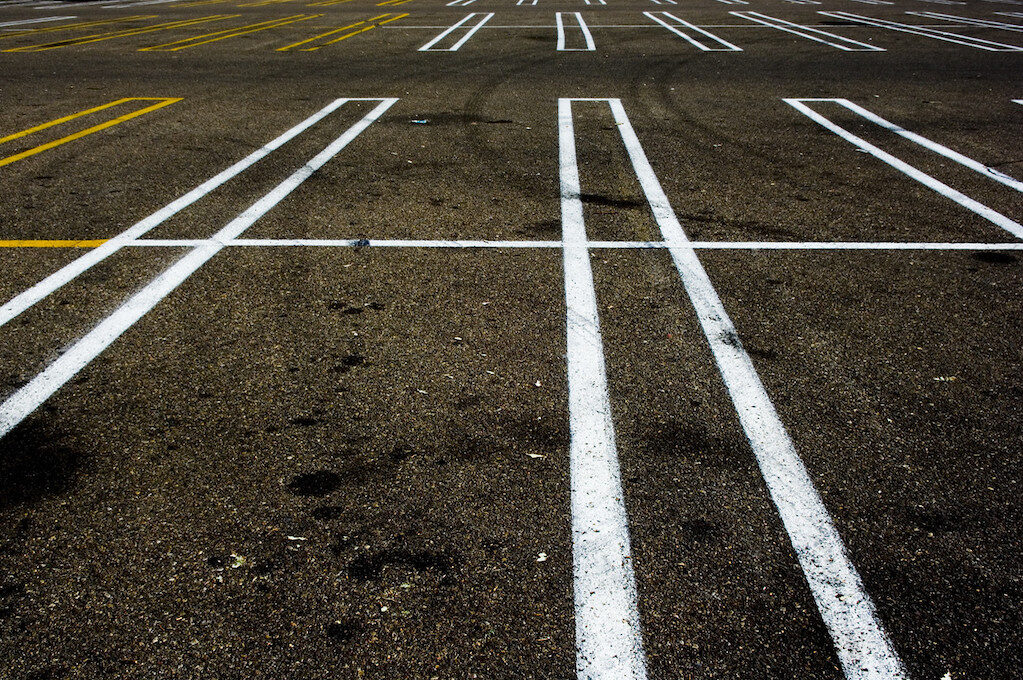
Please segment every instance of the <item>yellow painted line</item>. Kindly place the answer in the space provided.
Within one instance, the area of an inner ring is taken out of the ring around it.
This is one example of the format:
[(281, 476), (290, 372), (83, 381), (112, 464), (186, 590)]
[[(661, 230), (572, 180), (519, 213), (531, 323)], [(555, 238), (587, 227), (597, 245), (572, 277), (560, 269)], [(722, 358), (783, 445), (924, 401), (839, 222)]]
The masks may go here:
[(386, 0), (383, 2), (377, 3), (377, 6), (387, 6), (401, 4), (412, 0)]
[(317, 2), (306, 5), (310, 7), (331, 6), (350, 2), (353, 0), (328, 0), (324, 2)]
[(318, 14), (316, 15), (295, 15), (278, 20), (266, 21), (226, 30), (192, 37), (170, 43), (142, 48), (138, 51), (177, 51), (229, 38), (278, 27), (323, 16)]
[(153, 98), (122, 98), (99, 106), (88, 109), (44, 123), (10, 135), (0, 138), (0, 144), (33, 134), (34, 133), (75, 119), (96, 112), (130, 101), (138, 99), (143, 99), (148, 100)]
[(241, 15), (217, 15), (189, 20), (182, 20), (161, 24), (152, 25), (142, 28), (88, 36), (56, 42), (8, 49), (2, 52), (20, 52), (41, 51), (63, 47), (74, 46), (123, 37), (131, 36), (183, 27), (240, 16)]
[(12, 37), (19, 37), (41, 33), (75, 29), (82, 29), (96, 26), (155, 18), (159, 15), (137, 15), (134, 16), (110, 20), (82, 22), (61, 25), (22, 31), (14, 34), (0, 35), (0, 39)]
[(287, 51), (291, 49), (341, 32), (364, 24), (370, 22), (389, 16), (389, 14), (383, 14), (373, 18), (326, 32), (281, 48), (277, 48), (277, 51)]
[[(136, 111), (115, 118), (81, 131), (16, 154), (0, 159), (0, 166), (4, 166), (75, 140), (111, 127), (182, 100), (182, 98), (126, 98), (77, 114), (30, 129), (29, 133), (52, 126), (94, 111), (103, 109), (113, 105), (129, 101), (156, 101), (157, 103)], [(22, 133), (17, 133), (0, 140), (4, 141), (24, 136)]]
[(95, 248), (105, 243), (107, 239), (99, 240), (0, 240), (0, 248)]
[(280, 4), (295, 1), (293, 0), (262, 0), (258, 2), (243, 3), (236, 6), (241, 7), (256, 7), (265, 6), (273, 4)]
[[(312, 47), (300, 48), (300, 51), (314, 51), (326, 46), (331, 45), (354, 36), (368, 31), (381, 25), (409, 16), (409, 14), (405, 13), (370, 25), (351, 32), (334, 39)], [(381, 17), (376, 17), (368, 21), (372, 21)], [(389, 16), (385, 14), (384, 16)]]

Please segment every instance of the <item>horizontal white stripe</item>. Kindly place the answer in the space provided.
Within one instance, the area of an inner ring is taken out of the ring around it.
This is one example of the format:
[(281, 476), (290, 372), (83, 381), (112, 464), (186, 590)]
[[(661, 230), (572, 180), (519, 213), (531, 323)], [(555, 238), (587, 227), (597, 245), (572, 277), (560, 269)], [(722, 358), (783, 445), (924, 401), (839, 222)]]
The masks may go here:
[[(927, 250), (938, 251), (974, 251), (1023, 250), (1023, 242), (910, 242), (804, 241), (690, 241), (687, 246), (696, 249), (719, 250), (864, 250), (897, 251)], [(236, 239), (217, 244), (229, 247), (317, 247), (340, 248), (363, 247), (386, 248), (489, 249), (558, 249), (563, 247), (562, 241), (525, 241), (378, 239), (361, 240), (351, 239)], [(588, 241), (587, 246), (592, 249), (654, 249), (669, 248), (679, 245), (663, 241)], [(213, 242), (209, 240), (180, 239), (140, 239), (125, 245), (132, 247), (197, 247)]]

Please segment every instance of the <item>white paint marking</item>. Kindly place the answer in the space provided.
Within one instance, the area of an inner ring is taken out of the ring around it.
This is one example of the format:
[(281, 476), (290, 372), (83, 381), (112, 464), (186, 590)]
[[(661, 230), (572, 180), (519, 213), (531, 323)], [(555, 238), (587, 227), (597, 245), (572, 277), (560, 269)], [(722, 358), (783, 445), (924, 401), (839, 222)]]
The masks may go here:
[(188, 253), (124, 303), (72, 346), (31, 381), (8, 398), (0, 407), (0, 438), (6, 435), (63, 385), (73, 377), (164, 298), (172, 292), (193, 273), (225, 247), (225, 243), (237, 237), (275, 206), (346, 146), (398, 100), (384, 98), (381, 103), (303, 166), (226, 225), (211, 239)]
[(583, 35), (586, 44), (586, 48), (566, 48), (566, 42), (565, 27), (562, 12), (556, 12), (557, 42), (557, 51), (595, 51), (595, 45), (591, 34), (580, 12), (567, 13), (574, 16)]
[(886, 152), (839, 126), (807, 106), (804, 102), (819, 102), (823, 101), (839, 103), (843, 100), (802, 98), (791, 98), (784, 101), (817, 123), (846, 140), (862, 150), (978, 215), (1001, 227), (1016, 237), (1023, 239), (1023, 226), (998, 212), (984, 205)]
[(902, 680), (908, 676), (876, 614), (875, 608), (818, 493), (733, 326), (711, 282), (676, 217), (628, 119), (620, 100), (610, 99), (609, 104), (633, 166), (664, 239), (674, 244), (668, 248), (698, 317), (743, 428), (753, 450), (772, 499), (775, 503), (822, 617), (832, 637), (839, 659), (848, 680)]
[(1010, 100), (1014, 103), (1023, 105), (1023, 99), (1018, 99), (1020, 100)]
[(794, 23), (752, 11), (733, 11), (729, 14), (757, 23), (828, 45), (844, 51), (886, 51), (883, 48), (857, 41), (811, 27)]
[(81, 274), (162, 223), (183, 209), (191, 205), (265, 157), (333, 112), (348, 101), (365, 101), (358, 99), (338, 99), (264, 146), (220, 173), (129, 228), (100, 246), (68, 264), (9, 301), (0, 308), (0, 327)]
[(927, 2), (935, 4), (952, 5), (964, 5), (967, 3), (956, 0), (921, 0), (919, 1)]
[[(961, 242), (913, 241), (688, 241), (687, 246), (699, 251), (1023, 251), (1023, 241), (989, 243)], [(400, 247), (467, 248), (558, 248), (562, 247), (562, 241), (431, 239), (401, 238), (366, 239), (350, 238), (236, 238), (223, 244), (229, 247)], [(589, 248), (609, 248), (613, 250), (646, 250), (669, 247), (675, 244), (667, 241), (589, 241)], [(152, 238), (133, 241), (128, 246), (135, 247), (194, 247), (208, 243), (210, 239), (180, 238)]]
[(104, 9), (110, 9), (129, 8), (139, 6), (159, 4), (164, 4), (172, 2), (177, 2), (180, 0), (141, 0), (143, 1), (118, 4), (103, 5)]
[(977, 26), (994, 28), (1019, 32), (1023, 32), (1023, 25), (1019, 24), (1012, 24), (996, 21), (971, 18), (934, 12), (925, 12), (906, 11), (907, 14), (950, 22)]
[(836, 103), (877, 125), (966, 167), (991, 179), (1017, 191), (1023, 192), (1023, 181), (1018, 180), (996, 169), (992, 168), (920, 135), (909, 131), (846, 99), (802, 99), (799, 101), (823, 101)]
[(457, 51), (479, 30), (494, 16), (494, 13), (489, 13), (483, 16), (481, 20), (467, 31), (464, 36), (451, 47), (434, 50), (433, 47), (444, 38), (461, 27), (462, 25), (476, 17), (477, 13), (471, 13), (457, 23), (450, 27), (423, 46), (419, 48), (419, 51)]
[(816, 5), (822, 4), (816, 0), (785, 0), (785, 1), (796, 4), (811, 5), (811, 4)]
[(885, 28), (895, 31), (908, 33), (988, 51), (1023, 51), (1023, 47), (995, 42), (961, 34), (939, 31), (934, 29), (867, 17), (842, 11), (831, 12), (819, 11), (822, 15), (844, 20), (848, 20), (870, 26)]
[(609, 397), (596, 298), (584, 224), (574, 132), (571, 100), (560, 99), (558, 107), (559, 149), (565, 285), (567, 313), (567, 359), (570, 430), (570, 453), (577, 676), (578, 680), (642, 680), (646, 678), (630, 544)]
[(739, 4), (750, 4), (745, 0), (716, 0), (719, 2), (732, 5)]
[(0, 23), (0, 27), (7, 27), (55, 21), (75, 19), (77, 16), (54, 16), (52, 17), (47, 17), (4, 22)]
[[(667, 12), (660, 12), (664, 19), (651, 12), (644, 12), (643, 14), (658, 23), (703, 51), (743, 51), (741, 48), (699, 27), (689, 23)], [(678, 26), (688, 28), (719, 43), (722, 47), (712, 47), (704, 44), (680, 30)], [(664, 18), (670, 19), (674, 24), (668, 22)]]
[(867, 4), (878, 5), (892, 5), (896, 3), (887, 0), (853, 0), (853, 1)]

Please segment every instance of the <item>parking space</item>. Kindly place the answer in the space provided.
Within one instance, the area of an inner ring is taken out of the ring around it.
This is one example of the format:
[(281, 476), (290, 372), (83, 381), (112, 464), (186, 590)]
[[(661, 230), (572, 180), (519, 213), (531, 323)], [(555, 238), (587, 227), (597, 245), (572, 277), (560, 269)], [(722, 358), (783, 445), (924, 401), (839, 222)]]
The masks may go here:
[(5, 77), (0, 118), (0, 564), (0, 665), (7, 677), (521, 677), (582, 679), (755, 676), (864, 679), (1010, 677), (1020, 662), (1015, 622), (1019, 615), (1019, 265), (1023, 252), (1022, 24), (1010, 0), (944, 4), (925, 0), (458, 0), (0, 2), (0, 59)]

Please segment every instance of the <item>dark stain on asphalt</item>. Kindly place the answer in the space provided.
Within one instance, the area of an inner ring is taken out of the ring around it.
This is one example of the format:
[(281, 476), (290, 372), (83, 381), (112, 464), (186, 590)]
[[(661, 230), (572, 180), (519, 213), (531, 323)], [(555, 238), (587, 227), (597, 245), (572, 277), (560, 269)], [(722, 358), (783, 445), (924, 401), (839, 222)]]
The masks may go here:
[(298, 416), (289, 418), (289, 424), (290, 424), (302, 427), (307, 427), (315, 425), (319, 423), (320, 419), (310, 416)]
[(339, 365), (335, 367), (339, 372), (346, 372), (355, 366), (359, 366), (365, 364), (365, 356), (353, 354), (347, 356), (342, 359)]
[(964, 524), (962, 516), (955, 512), (945, 509), (940, 510), (921, 508), (913, 508), (908, 514), (910, 521), (923, 531), (934, 533), (941, 533), (963, 528)]
[(325, 632), (328, 638), (336, 642), (348, 642), (352, 640), (365, 630), (365, 626), (363, 622), (353, 618), (348, 617), (332, 622), (325, 627)]
[(614, 198), (592, 193), (584, 193), (579, 196), (584, 204), (597, 205), (622, 209), (639, 209), (646, 205), (645, 201), (641, 199), (632, 199)]
[(28, 424), (18, 428), (0, 441), (0, 509), (34, 502), (47, 496), (64, 493), (72, 489), (77, 478), (82, 472), (87, 461), (86, 454), (62, 444), (59, 437), (32, 424)]
[(750, 463), (744, 452), (721, 440), (709, 435), (703, 427), (687, 423), (669, 422), (648, 425), (641, 428), (644, 449), (650, 456), (700, 462), (710, 465), (729, 468), (741, 466), (746, 467)]
[(384, 549), (360, 556), (346, 567), (347, 574), (358, 581), (375, 581), (381, 578), (386, 567), (395, 567), (405, 569), (410, 569), (417, 572), (433, 572), (439, 574), (443, 584), (455, 568), (452, 560), (445, 555), (428, 551), (412, 551), (404, 549)]
[(420, 452), (414, 448), (404, 444), (397, 444), (388, 455), (391, 460), (395, 462), (402, 462), (414, 456)]
[(343, 508), (336, 506), (321, 506), (313, 510), (311, 514), (314, 519), (324, 521), (335, 520), (340, 518), (344, 512)]
[(717, 527), (713, 523), (701, 518), (686, 520), (679, 523), (679, 532), (683, 535), (695, 541), (704, 541), (716, 537), (719, 532)]
[(973, 258), (980, 261), (992, 264), (1010, 264), (1016, 262), (1017, 258), (1009, 253), (985, 251), (986, 252), (978, 252), (973, 254)]
[(288, 484), (288, 488), (294, 495), (320, 497), (324, 496), (338, 489), (342, 483), (341, 477), (335, 473), (327, 470), (319, 470), (298, 475)]

